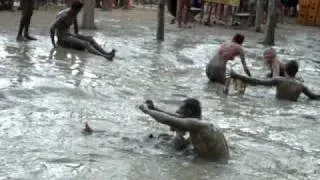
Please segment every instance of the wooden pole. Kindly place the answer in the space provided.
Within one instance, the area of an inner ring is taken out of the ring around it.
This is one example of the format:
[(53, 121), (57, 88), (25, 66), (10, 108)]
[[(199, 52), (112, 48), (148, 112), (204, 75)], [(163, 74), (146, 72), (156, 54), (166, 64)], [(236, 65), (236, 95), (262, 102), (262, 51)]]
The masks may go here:
[(256, 12), (255, 25), (255, 31), (257, 32), (261, 32), (261, 23), (263, 12), (262, 0), (257, 0), (256, 8)]
[(164, 10), (165, 0), (159, 0), (158, 9), (158, 23), (157, 34), (156, 34), (158, 42), (159, 41), (164, 41)]
[(275, 31), (278, 19), (277, 19), (275, 3), (276, 0), (269, 0), (268, 14), (268, 18), (267, 29), (265, 34), (265, 38), (263, 42), (266, 45), (274, 45), (275, 41)]

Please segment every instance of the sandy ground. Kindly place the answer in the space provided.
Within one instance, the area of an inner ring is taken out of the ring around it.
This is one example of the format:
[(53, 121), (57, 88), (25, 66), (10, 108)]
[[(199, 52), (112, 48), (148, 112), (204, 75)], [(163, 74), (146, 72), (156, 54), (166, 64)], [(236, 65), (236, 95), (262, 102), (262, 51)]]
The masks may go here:
[[(95, 13), (96, 17), (96, 23), (98, 27), (103, 28), (104, 26), (108, 26), (108, 24), (104, 24), (98, 23), (105, 18), (114, 19), (120, 20), (123, 24), (132, 23), (132, 22), (148, 24), (152, 26), (156, 26), (157, 14), (157, 8), (146, 8), (138, 7), (131, 10), (123, 10), (119, 9), (109, 12), (96, 9)], [(41, 32), (46, 33), (50, 26), (50, 24), (54, 21), (56, 13), (63, 7), (43, 7), (38, 10), (34, 11), (31, 28), (41, 29)], [(206, 34), (207, 33), (211, 34), (220, 33), (233, 33), (241, 31), (241, 32), (245, 31), (247, 35), (248, 34), (252, 34), (252, 36), (258, 36), (263, 38), (263, 33), (254, 33), (252, 29), (243, 30), (235, 29), (219, 25), (214, 25), (209, 27), (195, 23), (195, 27), (190, 29), (184, 29), (191, 32), (197, 34), (202, 33)], [(17, 31), (19, 22), (21, 16), (19, 11), (12, 12), (4, 11), (0, 11), (0, 32), (12, 32)], [(302, 31), (313, 33), (318, 33), (320, 27), (311, 27), (295, 24), (293, 19), (287, 19), (287, 23), (284, 25), (279, 25), (276, 31), (278, 36), (285, 35), (293, 35), (298, 32), (304, 30)], [(165, 13), (166, 19), (166, 29), (178, 29), (175, 25), (168, 24), (172, 18), (170, 14), (167, 12)], [(82, 13), (79, 16), (80, 25), (81, 23)]]

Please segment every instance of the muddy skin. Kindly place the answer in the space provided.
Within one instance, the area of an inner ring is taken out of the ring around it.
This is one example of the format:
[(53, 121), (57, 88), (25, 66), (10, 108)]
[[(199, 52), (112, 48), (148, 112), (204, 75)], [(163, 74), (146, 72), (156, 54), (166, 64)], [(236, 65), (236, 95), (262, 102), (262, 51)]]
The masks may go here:
[(242, 47), (242, 44), (244, 40), (244, 36), (240, 34), (236, 34), (233, 38), (231, 42), (226, 42), (222, 44), (216, 53), (206, 66), (206, 74), (210, 82), (214, 82), (222, 84), (225, 84), (226, 79), (225, 75), (226, 75), (227, 62), (229, 61), (233, 61), (236, 56), (240, 56), (241, 62), (244, 70), (248, 76), (252, 76), (246, 64), (244, 51)]
[[(187, 146), (191, 144), (190, 139), (185, 138), (184, 135), (187, 134), (183, 131), (178, 130), (172, 127), (170, 127), (170, 130), (176, 132), (176, 135), (172, 138), (171, 143), (172, 146), (175, 150), (180, 151), (181, 151), (188, 147)], [(156, 107), (155, 106), (152, 100), (146, 100), (146, 102), (145, 102), (149, 108), (160, 112), (164, 112), (168, 114), (172, 114), (174, 116), (179, 117), (183, 117), (183, 115), (179, 114), (179, 109), (175, 112), (177, 113), (170, 113), (160, 109)], [(155, 137), (151, 134), (150, 133), (149, 138), (153, 138)]]
[(246, 77), (238, 74), (232, 71), (229, 75), (233, 78), (239, 79), (245, 83), (253, 85), (275, 86), (276, 88), (276, 98), (280, 100), (297, 101), (302, 92), (303, 93), (311, 99), (318, 100), (320, 100), (320, 95), (315, 94), (311, 91), (298, 80), (297, 80), (295, 76), (298, 71), (298, 63), (295, 61), (289, 61), (285, 66), (285, 71), (287, 75), (288, 76), (284, 77), (277, 76), (273, 78), (263, 80), (249, 77)]
[(173, 115), (162, 112), (155, 110), (149, 109), (149, 107), (146, 103), (139, 106), (140, 110), (154, 118), (157, 121), (184, 132), (189, 132), (191, 140), (193, 146), (195, 151), (199, 157), (208, 161), (212, 161), (222, 163), (227, 163), (229, 158), (229, 149), (225, 137), (221, 131), (216, 128), (211, 124), (204, 122), (200, 122), (201, 116), (201, 108), (200, 103), (198, 100), (190, 98), (185, 100), (181, 107), (179, 108), (178, 113), (182, 115), (187, 115), (187, 118), (173, 116)]

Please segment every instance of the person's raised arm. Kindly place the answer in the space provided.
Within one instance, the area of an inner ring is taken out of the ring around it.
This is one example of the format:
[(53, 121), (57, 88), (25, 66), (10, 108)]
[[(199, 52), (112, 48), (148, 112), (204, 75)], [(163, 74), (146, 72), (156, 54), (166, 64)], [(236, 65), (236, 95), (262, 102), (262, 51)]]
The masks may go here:
[(181, 118), (169, 115), (165, 113), (154, 110), (149, 109), (147, 106), (143, 104), (139, 106), (139, 108), (140, 110), (154, 118), (154, 119), (160, 123), (168, 125), (174, 128), (178, 129), (182, 131), (196, 131), (203, 127), (207, 126), (207, 124), (196, 119), (188, 118)]
[(246, 74), (251, 77), (251, 74), (248, 67), (247, 66), (245, 59), (245, 56), (243, 48), (240, 46), (239, 49), (239, 54), (243, 68)]
[(236, 73), (232, 71), (230, 73), (230, 77), (238, 79), (244, 82), (245, 83), (253, 85), (259, 85), (270, 86), (274, 86), (278, 84), (279, 80), (276, 78), (272, 78), (264, 80), (262, 80), (254, 78), (241, 75)]
[(317, 95), (315, 94), (311, 91), (305, 86), (303, 86), (303, 93), (311, 99), (316, 100), (320, 100), (320, 95)]
[(159, 108), (160, 107), (155, 106), (152, 100), (146, 100), (146, 102), (145, 102), (149, 109), (152, 110), (153, 110), (165, 113), (169, 115), (177, 117), (182, 117), (177, 113), (169, 112)]

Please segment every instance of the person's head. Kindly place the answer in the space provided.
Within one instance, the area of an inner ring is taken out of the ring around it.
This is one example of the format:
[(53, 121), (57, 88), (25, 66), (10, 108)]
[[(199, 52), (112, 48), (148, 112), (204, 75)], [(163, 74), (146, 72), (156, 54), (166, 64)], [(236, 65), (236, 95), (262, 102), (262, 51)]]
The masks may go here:
[(185, 100), (184, 100), (182, 104), (177, 111), (177, 113), (181, 115), (184, 118), (194, 118), (201, 119), (201, 105), (199, 101), (199, 100), (193, 98), (189, 98)]
[(295, 76), (299, 69), (299, 65), (297, 61), (291, 60), (293, 61), (288, 61), (290, 62), (286, 63), (285, 67), (285, 71), (287, 75), (291, 77), (295, 77)]
[(232, 42), (238, 43), (236, 44), (242, 45), (245, 39), (245, 36), (241, 34), (237, 34), (233, 37)]
[(76, 13), (79, 13), (83, 7), (84, 4), (82, 2), (78, 1), (74, 1), (71, 6), (71, 10)]
[(264, 60), (267, 62), (265, 63), (271, 64), (273, 60), (274, 59), (275, 59), (277, 55), (275, 50), (272, 48), (268, 48), (270, 49), (265, 50), (263, 54), (264, 58)]

